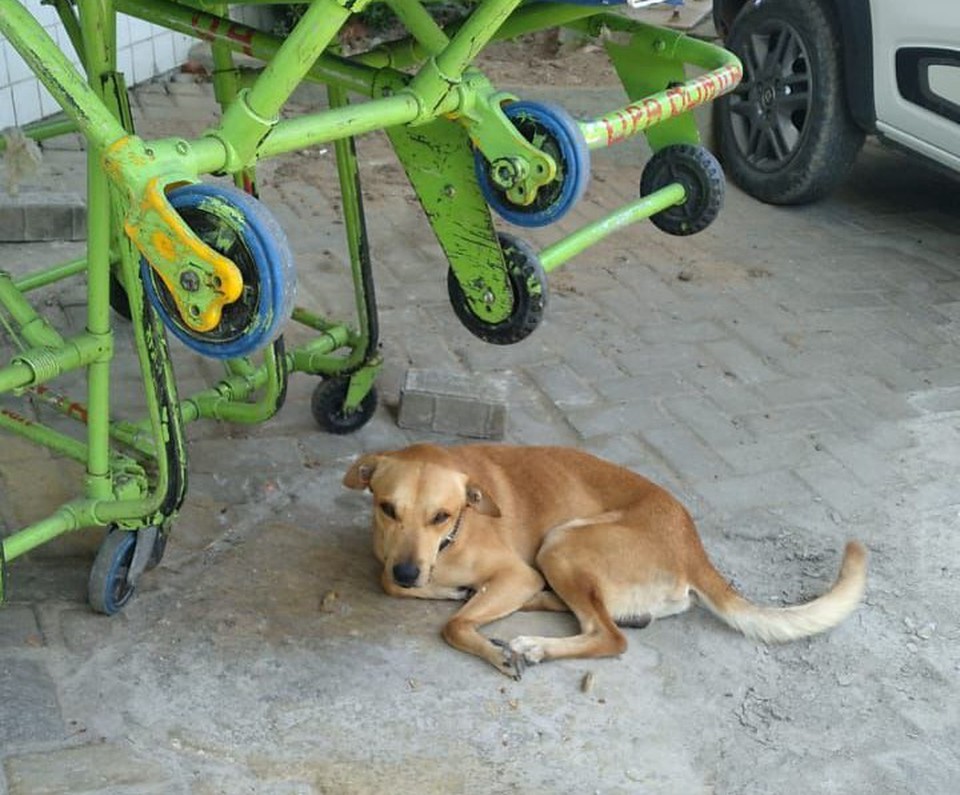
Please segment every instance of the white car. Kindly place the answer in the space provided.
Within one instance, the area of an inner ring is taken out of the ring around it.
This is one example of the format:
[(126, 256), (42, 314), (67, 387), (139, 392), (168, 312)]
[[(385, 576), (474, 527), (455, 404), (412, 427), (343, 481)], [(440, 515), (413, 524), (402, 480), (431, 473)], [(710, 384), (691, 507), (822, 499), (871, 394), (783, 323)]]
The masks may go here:
[(728, 177), (754, 197), (773, 204), (799, 204), (821, 198), (844, 179), (868, 133), (960, 174), (960, 0), (713, 0), (714, 23), (724, 42), (744, 63), (744, 80), (733, 93), (716, 101), (714, 124), (718, 152)]

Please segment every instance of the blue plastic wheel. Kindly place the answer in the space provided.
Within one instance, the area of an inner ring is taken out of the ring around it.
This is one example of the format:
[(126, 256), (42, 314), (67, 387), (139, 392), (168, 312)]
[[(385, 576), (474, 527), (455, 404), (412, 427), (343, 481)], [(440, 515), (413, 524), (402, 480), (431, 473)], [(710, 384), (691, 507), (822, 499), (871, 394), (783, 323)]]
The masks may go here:
[(175, 188), (166, 198), (195, 234), (207, 245), (232, 261), (240, 270), (244, 286), (239, 300), (224, 306), (219, 324), (211, 330), (199, 333), (184, 322), (173, 298), (162, 281), (145, 260), (141, 260), (141, 271), (147, 297), (173, 335), (195, 352), (210, 357), (224, 359), (245, 356), (262, 348), (277, 338), (292, 311), (296, 286), (296, 274), (291, 251), (285, 234), (269, 210), (255, 198), (232, 187), (198, 183)]
[(557, 166), (556, 178), (551, 182), (539, 188), (534, 202), (526, 206), (513, 203), (504, 191), (491, 180), (489, 172), (490, 165), (479, 150), (475, 151), (475, 167), (481, 190), (488, 204), (506, 221), (521, 227), (541, 227), (557, 221), (573, 207), (586, 190), (590, 172), (590, 156), (586, 141), (576, 121), (562, 108), (553, 104), (530, 101), (520, 101), (503, 106), (504, 112), (525, 139), (553, 158)]
[(127, 577), (133, 558), (137, 540), (135, 532), (111, 529), (104, 539), (99, 549), (89, 577), (88, 586), (88, 596), (91, 607), (98, 612), (108, 615), (112, 615), (120, 611), (134, 595), (135, 586), (129, 582)]

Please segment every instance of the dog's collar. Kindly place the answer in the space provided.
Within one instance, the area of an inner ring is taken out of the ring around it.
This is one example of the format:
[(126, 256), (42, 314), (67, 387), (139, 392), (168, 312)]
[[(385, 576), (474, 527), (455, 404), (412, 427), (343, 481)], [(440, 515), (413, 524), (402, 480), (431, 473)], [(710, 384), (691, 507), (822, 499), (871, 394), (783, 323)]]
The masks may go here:
[(442, 540), (439, 548), (439, 552), (442, 552), (454, 542), (461, 529), (464, 516), (465, 508), (462, 508), (458, 515), (453, 528)]

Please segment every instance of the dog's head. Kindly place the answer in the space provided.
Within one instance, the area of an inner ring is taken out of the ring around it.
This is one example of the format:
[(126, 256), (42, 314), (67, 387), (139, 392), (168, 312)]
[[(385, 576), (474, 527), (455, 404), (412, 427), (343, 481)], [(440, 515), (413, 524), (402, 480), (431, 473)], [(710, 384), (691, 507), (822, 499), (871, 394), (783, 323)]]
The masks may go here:
[(500, 516), (499, 508), (483, 489), (457, 468), (454, 459), (441, 448), (428, 445), (419, 445), (399, 451), (361, 456), (348, 470), (342, 483), (352, 489), (369, 489), (373, 495), (374, 552), (384, 566), (384, 577), (403, 588), (422, 587), (428, 583), (439, 554), (458, 533), (467, 511), (474, 511), (492, 517)]

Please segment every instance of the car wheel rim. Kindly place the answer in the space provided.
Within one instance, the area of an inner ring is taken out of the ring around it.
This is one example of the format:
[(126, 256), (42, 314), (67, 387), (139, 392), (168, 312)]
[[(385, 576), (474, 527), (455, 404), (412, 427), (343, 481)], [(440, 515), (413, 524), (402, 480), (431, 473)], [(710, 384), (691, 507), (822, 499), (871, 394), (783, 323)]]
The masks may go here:
[(803, 40), (793, 28), (781, 22), (767, 24), (745, 38), (740, 55), (744, 64), (744, 79), (729, 100), (730, 118), (734, 141), (748, 162), (759, 170), (770, 172), (779, 170), (790, 161), (801, 145), (812, 105), (813, 81), (808, 52)]

